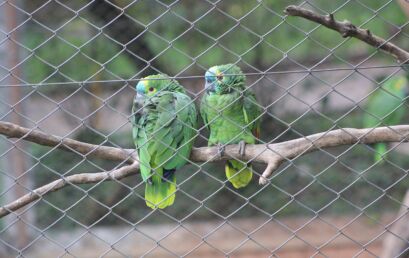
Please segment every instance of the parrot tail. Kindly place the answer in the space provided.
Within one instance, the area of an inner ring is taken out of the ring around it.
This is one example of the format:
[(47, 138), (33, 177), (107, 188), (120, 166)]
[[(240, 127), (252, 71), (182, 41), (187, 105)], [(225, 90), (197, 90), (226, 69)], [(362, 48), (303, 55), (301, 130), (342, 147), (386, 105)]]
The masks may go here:
[(225, 171), (227, 179), (231, 182), (234, 187), (237, 188), (245, 187), (251, 181), (252, 177), (253, 174), (252, 169), (250, 164), (246, 165), (241, 162), (233, 160), (229, 160), (226, 162)]
[(386, 158), (387, 147), (385, 143), (379, 143), (375, 145), (375, 152), (376, 150), (374, 157), (375, 162), (379, 162), (379, 164), (383, 163), (384, 162), (384, 158)]
[[(149, 179), (145, 185), (145, 200), (147, 206), (153, 209), (158, 208), (162, 209), (167, 207), (173, 204), (175, 199), (176, 189), (176, 183), (175, 170), (169, 170), (158, 168), (155, 174)], [(162, 173), (163, 177), (160, 176)]]

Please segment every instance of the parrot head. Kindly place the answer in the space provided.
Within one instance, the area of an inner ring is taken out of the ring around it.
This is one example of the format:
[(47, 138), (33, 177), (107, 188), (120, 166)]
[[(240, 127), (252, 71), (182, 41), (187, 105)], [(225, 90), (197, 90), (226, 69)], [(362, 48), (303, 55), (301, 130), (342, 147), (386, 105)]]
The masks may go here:
[(205, 87), (206, 91), (210, 94), (217, 94), (219, 95), (231, 93), (234, 90), (240, 90), (244, 87), (245, 77), (241, 70), (237, 65), (231, 64), (227, 64), (225, 65), (213, 66), (206, 71), (205, 76)]
[(172, 79), (168, 76), (164, 74), (159, 74), (155, 75), (152, 75), (145, 77), (138, 82), (136, 86), (136, 98), (141, 99), (150, 98), (155, 95), (159, 92), (164, 91), (180, 92), (184, 92), (183, 88), (177, 81)]

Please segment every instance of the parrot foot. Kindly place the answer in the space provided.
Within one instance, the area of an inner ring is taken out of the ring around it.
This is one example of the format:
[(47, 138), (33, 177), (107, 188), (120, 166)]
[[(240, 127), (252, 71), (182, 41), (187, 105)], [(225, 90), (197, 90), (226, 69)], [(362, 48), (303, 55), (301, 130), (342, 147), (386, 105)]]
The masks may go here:
[(221, 158), (224, 154), (225, 150), (225, 145), (224, 145), (220, 143), (217, 144), (218, 152), (218, 154)]
[(244, 157), (245, 154), (246, 142), (244, 142), (243, 140), (239, 142), (239, 154), (242, 156), (240, 157)]

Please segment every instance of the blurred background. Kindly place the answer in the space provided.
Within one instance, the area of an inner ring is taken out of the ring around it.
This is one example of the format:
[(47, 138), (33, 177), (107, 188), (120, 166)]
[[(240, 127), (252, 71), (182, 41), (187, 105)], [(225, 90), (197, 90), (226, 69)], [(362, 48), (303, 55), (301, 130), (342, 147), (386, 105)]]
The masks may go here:
[[(210, 66), (227, 63), (237, 63), (247, 75), (247, 82), (267, 112), (262, 119), (261, 142), (279, 142), (329, 130), (347, 127), (362, 128), (370, 97), (378, 92), (380, 84), (403, 74), (403, 70), (392, 57), (355, 39), (344, 39), (337, 33), (304, 19), (284, 16), (283, 11), (288, 4), (296, 4), (323, 14), (333, 13), (338, 20), (347, 20), (408, 50), (407, 3), (389, 0), (320, 0), (298, 1), (272, 0), (205, 0), (201, 1), (183, 0), (62, 0), (48, 1), (33, 0), (29, 1), (0, 1), (0, 119), (30, 128), (91, 143), (133, 149), (129, 117), (137, 78), (160, 72), (175, 76), (193, 98), (199, 100), (204, 86), (203, 74)], [(207, 257), (265, 257), (276, 253), (280, 257), (308, 257), (315, 254), (327, 257), (375, 257), (381, 254), (382, 242), (402, 203), (402, 199), (408, 187), (409, 148), (406, 143), (388, 145), (392, 150), (383, 163), (374, 163), (374, 146), (361, 145), (345, 146), (317, 151), (284, 163), (271, 179), (271, 184), (261, 187), (256, 176), (246, 189), (235, 190), (225, 179), (223, 164), (216, 163), (187, 165), (176, 174), (181, 189), (173, 206), (164, 210), (149, 210), (143, 198), (144, 187), (139, 176), (91, 185), (70, 186), (53, 193), (0, 220), (0, 257), (125, 257), (129, 256), (168, 257), (176, 256)], [(0, 137), (0, 201), (3, 205), (53, 180), (76, 173), (95, 172), (116, 168), (119, 164), (25, 142)], [(195, 146), (206, 146), (207, 132), (203, 131)], [(406, 114), (398, 124), (408, 124), (409, 118)], [(256, 172), (263, 172), (264, 165), (256, 165)], [(387, 125), (381, 119), (378, 126)]]

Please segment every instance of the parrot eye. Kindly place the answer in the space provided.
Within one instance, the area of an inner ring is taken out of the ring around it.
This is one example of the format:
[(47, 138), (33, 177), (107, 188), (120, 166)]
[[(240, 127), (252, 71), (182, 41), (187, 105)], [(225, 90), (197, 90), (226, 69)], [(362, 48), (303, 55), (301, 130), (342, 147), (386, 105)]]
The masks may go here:
[(152, 88), (151, 86), (148, 90), (149, 92), (153, 92), (154, 90), (153, 86)]
[(217, 75), (217, 80), (219, 80), (219, 81), (223, 80), (223, 76), (224, 75), (221, 74)]

